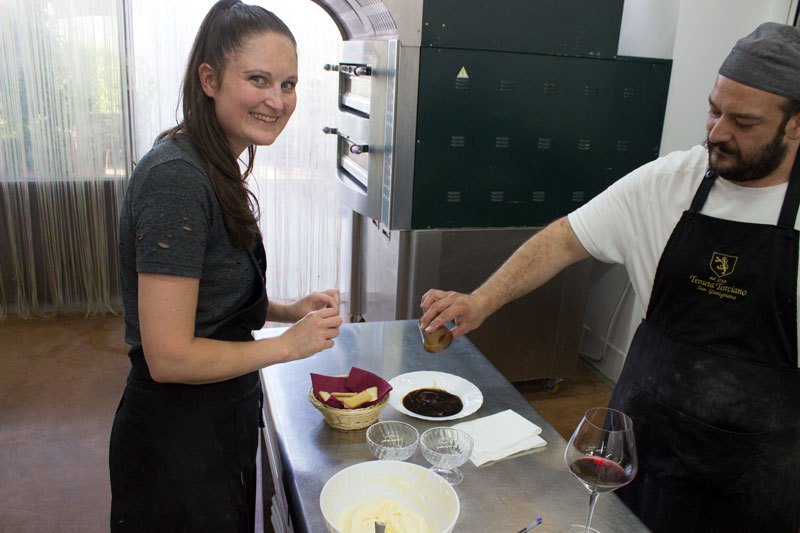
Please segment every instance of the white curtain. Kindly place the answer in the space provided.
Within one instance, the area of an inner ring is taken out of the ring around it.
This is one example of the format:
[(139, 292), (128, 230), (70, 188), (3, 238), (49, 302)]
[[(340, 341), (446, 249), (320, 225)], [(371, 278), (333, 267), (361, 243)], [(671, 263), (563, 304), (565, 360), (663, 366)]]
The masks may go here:
[[(299, 67), (298, 106), (288, 125), (275, 144), (258, 149), (254, 174), (249, 186), (258, 196), (261, 215), (260, 221), (268, 258), (267, 289), (271, 299), (293, 299), (312, 291), (342, 286), (339, 262), (344, 211), (340, 206), (335, 172), (336, 148), (335, 136), (323, 135), (323, 126), (335, 125), (337, 104), (338, 76), (323, 70), (323, 64), (337, 61), (341, 37), (332, 19), (318, 6), (309, 0), (258, 0), (252, 2), (273, 11), (290, 27), (298, 42)], [(179, 100), (179, 88), (191, 44), (202, 18), (214, 2), (209, 0), (131, 0), (133, 48), (132, 57), (136, 158), (141, 157), (151, 146), (158, 133), (176, 124), (176, 111)]]
[(11, 313), (26, 317), (54, 312), (102, 313), (112, 310), (117, 303), (115, 224), (126, 168), (123, 107), (120, 72), (119, 19), (116, 2), (101, 0), (0, 0), (0, 193), (0, 320)]
[[(188, 52), (201, 20), (213, 2), (205, 0), (0, 0), (0, 151), (0, 320), (11, 314), (26, 317), (58, 313), (105, 313), (119, 308), (118, 270), (116, 238), (118, 212), (131, 164), (149, 149), (158, 133), (176, 124), (180, 83)], [(335, 125), (337, 76), (322, 70), (323, 63), (336, 61), (341, 38), (332, 20), (311, 0), (262, 0), (257, 3), (275, 12), (291, 27), (299, 43), (300, 79), (297, 111), (275, 146), (259, 149), (255, 174), (250, 185), (260, 199), (262, 227), (269, 260), (268, 289), (271, 298), (292, 299), (314, 290), (342, 286), (339, 264), (345, 210), (340, 207), (335, 176), (335, 139), (320, 132), (325, 125)], [(122, 45), (123, 26), (128, 28), (129, 49)], [(131, 99), (125, 101), (125, 75), (130, 83)], [(132, 154), (128, 152), (126, 133), (131, 133)]]

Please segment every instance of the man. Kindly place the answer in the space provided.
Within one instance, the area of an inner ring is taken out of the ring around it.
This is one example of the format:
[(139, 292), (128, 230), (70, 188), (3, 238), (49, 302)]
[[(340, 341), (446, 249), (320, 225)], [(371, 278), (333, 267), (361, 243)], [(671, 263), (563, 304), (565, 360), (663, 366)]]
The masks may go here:
[(618, 492), (621, 498), (653, 531), (797, 532), (800, 528), (800, 374), (798, 367), (797, 305), (798, 233), (795, 228), (800, 197), (800, 164), (795, 164), (800, 143), (800, 30), (768, 22), (737, 43), (723, 63), (710, 94), (706, 145), (667, 155), (630, 173), (586, 205), (542, 230), (524, 244), (483, 285), (469, 295), (432, 289), (422, 297), (423, 321), (431, 331), (447, 320), (455, 320), (454, 337), (479, 327), (484, 319), (503, 305), (539, 287), (565, 267), (587, 257), (625, 265), (646, 315), (635, 335), (610, 404), (632, 417), (641, 461), (636, 479)]

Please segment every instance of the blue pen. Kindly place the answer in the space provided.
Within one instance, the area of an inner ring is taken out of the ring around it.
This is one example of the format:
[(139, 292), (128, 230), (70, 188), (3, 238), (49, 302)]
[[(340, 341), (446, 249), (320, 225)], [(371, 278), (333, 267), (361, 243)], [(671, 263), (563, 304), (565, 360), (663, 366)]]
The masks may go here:
[(516, 533), (527, 533), (538, 526), (542, 524), (542, 518), (540, 517), (536, 517), (538, 518), (534, 521), (528, 524)]

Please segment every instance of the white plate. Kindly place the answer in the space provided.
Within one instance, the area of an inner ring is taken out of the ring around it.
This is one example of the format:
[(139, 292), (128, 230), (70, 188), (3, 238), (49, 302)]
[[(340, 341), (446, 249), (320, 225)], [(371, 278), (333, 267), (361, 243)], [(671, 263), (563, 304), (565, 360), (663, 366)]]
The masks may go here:
[[(422, 419), (435, 421), (442, 420), (451, 420), (465, 417), (477, 411), (483, 403), (483, 396), (480, 390), (472, 383), (458, 376), (446, 373), (433, 371), (417, 371), (399, 375), (389, 380), (392, 389), (388, 403), (397, 410), (410, 416)], [(421, 415), (410, 411), (403, 406), (402, 400), (409, 392), (423, 388), (439, 388), (459, 397), (463, 404), (462, 410), (454, 415), (442, 417), (433, 417)]]

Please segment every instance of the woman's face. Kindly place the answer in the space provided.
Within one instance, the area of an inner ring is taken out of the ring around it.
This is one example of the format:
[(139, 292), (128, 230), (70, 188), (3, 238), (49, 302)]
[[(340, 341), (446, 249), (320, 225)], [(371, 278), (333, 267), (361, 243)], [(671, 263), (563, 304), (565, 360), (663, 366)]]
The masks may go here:
[(231, 56), (221, 76), (208, 64), (200, 65), (199, 73), (204, 92), (214, 100), (216, 116), (226, 135), (233, 154), (238, 157), (249, 145), (271, 145), (285, 127), (296, 106), (297, 60), (296, 50), (290, 39), (280, 34), (271, 32), (252, 36), (244, 41), (240, 52)]

